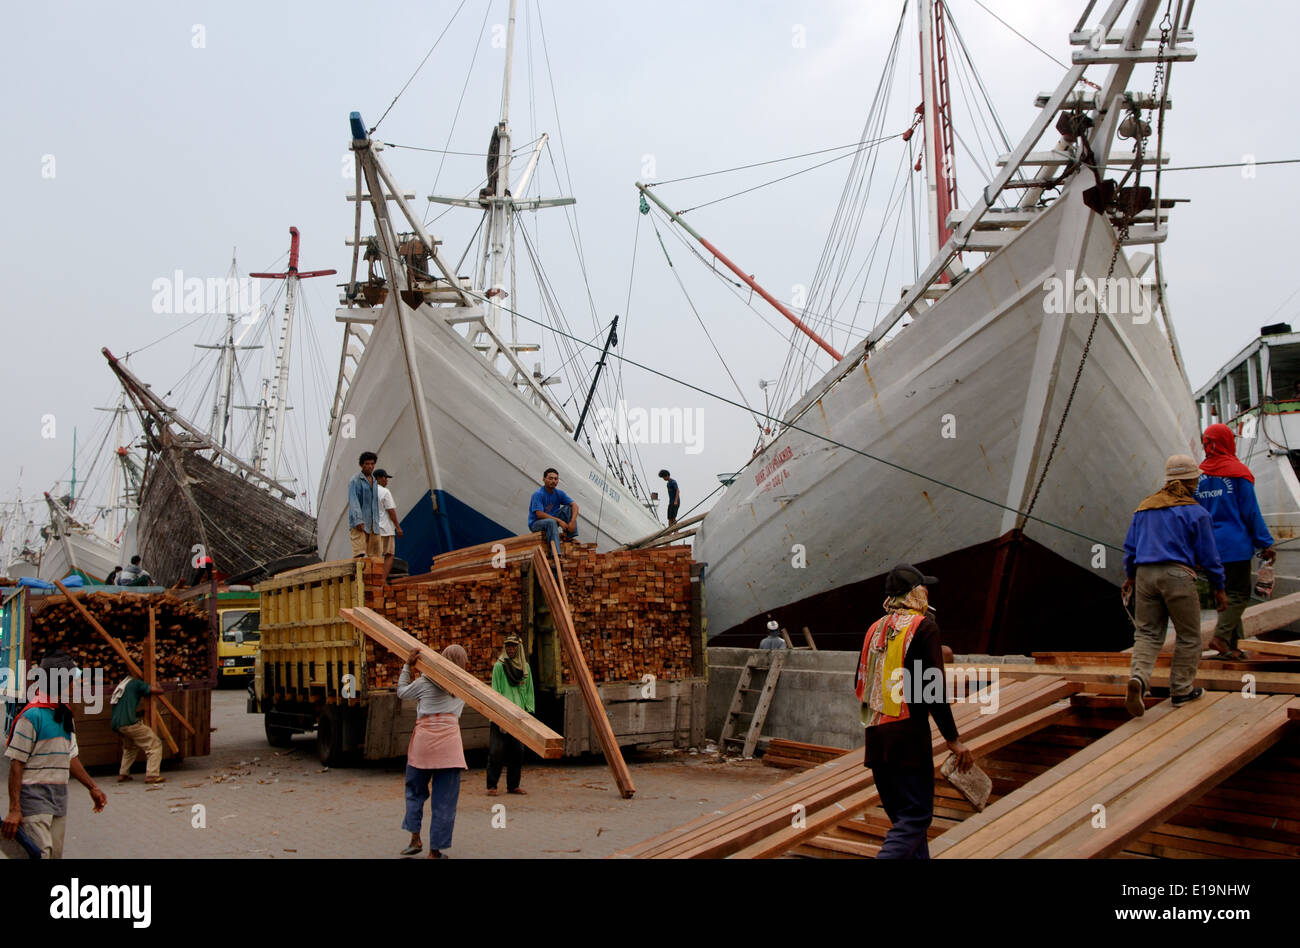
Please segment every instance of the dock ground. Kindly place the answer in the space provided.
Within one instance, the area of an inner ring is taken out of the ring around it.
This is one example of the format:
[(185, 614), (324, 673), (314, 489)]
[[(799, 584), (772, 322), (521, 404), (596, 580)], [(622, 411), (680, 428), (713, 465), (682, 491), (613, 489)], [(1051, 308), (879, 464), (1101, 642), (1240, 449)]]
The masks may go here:
[[(91, 773), (109, 796), (103, 813), (92, 814), (88, 793), (74, 782), (70, 789), (64, 858), (396, 858), (410, 837), (402, 828), (404, 761), (370, 762), (352, 768), (324, 769), (316, 757), (314, 736), (299, 736), (292, 749), (277, 750), (266, 743), (261, 716), (245, 712), (246, 692), (237, 689), (213, 692), (212, 755), (164, 765), (165, 784), (147, 786), (140, 771), (133, 782), (118, 784), (114, 769), (98, 768)], [(790, 774), (757, 761), (722, 760), (715, 754), (653, 751), (628, 756), (638, 793), (631, 800), (621, 800), (602, 757), (544, 762), (528, 754), (522, 777), (527, 796), (505, 795), (486, 795), (485, 751), (468, 752), (469, 769), (463, 774), (453, 845), (446, 853), (453, 858), (601, 858), (779, 781)], [(494, 828), (494, 806), (504, 806), (504, 827)]]

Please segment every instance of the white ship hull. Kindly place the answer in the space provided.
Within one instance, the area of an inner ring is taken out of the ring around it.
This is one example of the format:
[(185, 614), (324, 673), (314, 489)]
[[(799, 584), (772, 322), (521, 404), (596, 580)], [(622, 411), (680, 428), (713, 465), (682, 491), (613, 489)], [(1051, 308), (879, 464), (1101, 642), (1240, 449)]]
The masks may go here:
[[(696, 540), (696, 559), (707, 564), (709, 634), (758, 633), (769, 612), (793, 630), (808, 624), (819, 643), (842, 635), (845, 648), (878, 616), (884, 576), (896, 562), (913, 562), (942, 580), (933, 594), (945, 640), (957, 651), (1021, 651), (1033, 648), (1108, 648), (1132, 643), (1114, 588), (1122, 581), (1122, 544), (1134, 506), (1160, 483), (1167, 454), (1195, 451), (1200, 439), (1192, 395), (1158, 315), (1139, 325), (1132, 316), (1102, 316), (1049, 474), (1021, 536), (1014, 511), (1027, 508), (1057, 430), (1093, 316), (1045, 314), (1045, 280), (1106, 275), (1114, 239), (1109, 223), (1083, 206), (1079, 191), (1089, 183), (1076, 176), (1061, 198), (885, 345), (855, 364), (852, 353), (827, 377), (845, 376), (799, 417), (796, 426), (931, 478), (925, 479), (792, 428), (752, 459), (703, 522)], [(1122, 252), (1113, 276), (1133, 275)], [(1059, 609), (1062, 583), (1069, 583), (1070, 609)]]
[(325, 560), (349, 557), (347, 483), (358, 471), (359, 453), (370, 449), (379, 455), (378, 466), (395, 475), (390, 485), (405, 535), (396, 541), (397, 556), (407, 560), (413, 573), (427, 570), (435, 553), (528, 532), (528, 505), (547, 467), (557, 468), (561, 486), (579, 505), (579, 540), (606, 550), (654, 532), (660, 525), (623, 484), (517, 392), (439, 315), (452, 310), (423, 304), (415, 312), (405, 308), (414, 342), (414, 358), (431, 434), (432, 468), (425, 462), (394, 300), (391, 296), (382, 308), (346, 393), (325, 460), (317, 508), (319, 553)]
[(37, 576), (46, 581), (62, 580), (75, 569), (79, 569), (95, 580), (103, 581), (113, 569), (121, 563), (121, 548), (93, 534), (69, 533), (49, 540), (42, 554)]

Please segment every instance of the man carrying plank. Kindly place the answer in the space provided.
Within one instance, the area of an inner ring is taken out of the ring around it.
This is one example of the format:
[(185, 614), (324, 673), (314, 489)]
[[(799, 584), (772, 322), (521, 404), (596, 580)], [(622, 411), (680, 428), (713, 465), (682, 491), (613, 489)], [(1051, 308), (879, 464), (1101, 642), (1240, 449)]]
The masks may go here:
[[(417, 720), (408, 746), (405, 785), (406, 807), (402, 828), (412, 833), (410, 842), (400, 855), (416, 855), (422, 848), (420, 836), (424, 801), (431, 798), (430, 841), (429, 858), (446, 858), (444, 850), (451, 846), (459, 793), (461, 771), (466, 768), (458, 721), (466, 702), (450, 694), (420, 672), (417, 665), (421, 650), (417, 647), (411, 650), (400, 676), (397, 691), (398, 698), (404, 700), (417, 699)], [(463, 646), (452, 644), (443, 649), (442, 656), (463, 670), (469, 657)]]
[[(505, 639), (504, 650), (493, 667), (492, 688), (531, 715), (535, 708), (533, 683), (527, 660), (523, 654), (522, 643), (518, 636), (512, 634)], [(487, 792), (489, 796), (499, 795), (497, 787), (504, 764), (506, 771), (508, 793), (526, 795), (526, 791), (520, 788), (523, 747), (516, 738), (502, 730), (495, 722), (490, 725), (487, 771)]]
[(166, 782), (160, 773), (163, 750), (162, 742), (150, 727), (139, 719), (138, 706), (143, 697), (151, 693), (150, 685), (139, 678), (129, 675), (116, 686), (111, 698), (112, 710), (111, 727), (121, 737), (123, 748), (118, 779), (119, 783), (131, 781), (130, 770), (139, 754), (144, 753), (146, 760), (146, 771), (145, 782), (150, 784)]

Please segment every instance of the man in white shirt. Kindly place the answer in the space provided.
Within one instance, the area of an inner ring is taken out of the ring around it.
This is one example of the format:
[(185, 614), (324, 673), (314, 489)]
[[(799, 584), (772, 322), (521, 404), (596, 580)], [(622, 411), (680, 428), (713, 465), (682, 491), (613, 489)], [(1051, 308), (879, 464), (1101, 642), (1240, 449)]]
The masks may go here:
[(402, 536), (403, 532), (398, 520), (398, 516), (393, 497), (387, 486), (391, 475), (382, 468), (373, 472), (377, 485), (380, 514), (377, 530), (384, 562), (383, 582), (386, 582), (395, 554), (395, 536)]

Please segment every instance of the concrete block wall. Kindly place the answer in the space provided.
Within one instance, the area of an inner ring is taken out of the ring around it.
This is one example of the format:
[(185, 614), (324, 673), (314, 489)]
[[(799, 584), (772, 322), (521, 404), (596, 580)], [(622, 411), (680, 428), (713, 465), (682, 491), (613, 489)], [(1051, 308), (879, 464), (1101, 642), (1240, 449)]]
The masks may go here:
[[(858, 652), (789, 650), (762, 732), (763, 736), (847, 748), (861, 747), (864, 742), (864, 730), (860, 722), (859, 707), (853, 688)], [(711, 647), (708, 651), (709, 665), (706, 729), (707, 740), (718, 741), (741, 672), (756, 649)], [(752, 708), (758, 695), (750, 695), (745, 708)]]

